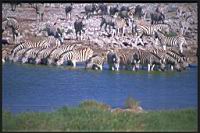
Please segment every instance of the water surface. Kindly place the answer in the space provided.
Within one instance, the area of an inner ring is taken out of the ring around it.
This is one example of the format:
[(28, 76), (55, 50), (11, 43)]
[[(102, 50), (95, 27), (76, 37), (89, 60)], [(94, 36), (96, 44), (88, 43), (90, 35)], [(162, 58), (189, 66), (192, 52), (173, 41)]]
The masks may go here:
[(124, 107), (125, 100), (130, 96), (139, 101), (141, 106), (146, 110), (152, 110), (173, 109), (197, 107), (197, 68), (193, 67), (186, 71), (182, 72), (159, 72), (157, 71), (148, 73), (147, 71), (137, 71), (139, 72), (123, 71), (115, 72), (107, 70), (100, 71), (86, 70), (80, 67), (76, 69), (69, 67), (62, 67), (38, 65), (10, 63), (5, 63), (3, 66), (3, 109), (14, 112), (33, 111), (51, 111), (63, 105), (70, 106), (77, 106), (82, 100), (94, 100), (108, 104), (114, 107)]

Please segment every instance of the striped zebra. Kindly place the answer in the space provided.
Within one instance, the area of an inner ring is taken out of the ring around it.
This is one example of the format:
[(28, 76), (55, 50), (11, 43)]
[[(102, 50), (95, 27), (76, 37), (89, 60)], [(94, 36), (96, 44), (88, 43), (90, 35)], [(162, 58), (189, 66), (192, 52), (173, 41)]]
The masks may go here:
[[(187, 69), (185, 68), (189, 66), (188, 62), (189, 58), (186, 57), (175, 51), (174, 49), (170, 48), (166, 50), (158, 48), (153, 48), (155, 49), (151, 50), (152, 53), (157, 55), (158, 56), (164, 60), (162, 61), (166, 63), (166, 65), (168, 65), (167, 63), (167, 58), (169, 58), (168, 60), (172, 60), (170, 62), (174, 62), (174, 64), (173, 65), (175, 65), (176, 63), (177, 67), (175, 68), (179, 69), (179, 64), (182, 70), (183, 69)], [(174, 67), (172, 65), (170, 66)], [(173, 68), (170, 69), (173, 70)], [(171, 59), (172, 57), (173, 59)], [(173, 60), (174, 59), (174, 61)]]
[(177, 53), (172, 49), (162, 50), (164, 49), (155, 48), (155, 49), (151, 51), (154, 55), (155, 54), (160, 57), (165, 64), (165, 68), (168, 64), (171, 68), (172, 71), (174, 67), (175, 67), (175, 69), (179, 71), (183, 68), (184, 70), (188, 65), (184, 59)]
[(2, 49), (2, 63), (6, 63), (4, 62), (9, 59), (9, 51), (6, 49)]
[(126, 68), (124, 69), (128, 69), (127, 70), (131, 68), (134, 72), (135, 69), (138, 69), (137, 61), (139, 61), (138, 58), (137, 54), (138, 50), (139, 49), (133, 48), (135, 49), (119, 49), (117, 52), (118, 55), (120, 59), (120, 63), (119, 64), (121, 69), (123, 69), (124, 66)]
[(87, 60), (85, 66), (85, 68), (91, 68), (97, 70), (98, 69), (103, 70), (103, 66), (105, 62), (106, 54), (105, 55), (103, 54), (96, 54), (94, 55)]
[(73, 50), (79, 47), (80, 46), (82, 45), (80, 44), (75, 44), (71, 45), (63, 45), (59, 47), (52, 51), (48, 57), (46, 58), (48, 58), (47, 61), (48, 64), (52, 64), (56, 63), (56, 62), (59, 58), (61, 54), (70, 50)]
[[(158, 31), (160, 31), (169, 32), (171, 28), (171, 26), (167, 24), (163, 24), (149, 25), (144, 25), (138, 24), (135, 26), (136, 36), (137, 36), (135, 41), (135, 45), (137, 45), (138, 41), (138, 39), (143, 46), (144, 46), (144, 44), (142, 40), (141, 39), (142, 36), (144, 35), (151, 36), (155, 36), (155, 32)], [(157, 43), (156, 41), (155, 43)]]
[(189, 65), (188, 61), (189, 63), (189, 58), (184, 55), (181, 54), (175, 51), (174, 49), (170, 48), (167, 50), (167, 54), (171, 56), (172, 57), (177, 60), (178, 64), (179, 62), (181, 66), (181, 68), (186, 69)]
[(54, 47), (50, 47), (42, 50), (38, 52), (35, 59), (35, 63), (37, 64), (41, 63), (45, 64), (48, 62), (46, 60), (47, 58), (52, 52), (53, 51), (58, 48), (56, 47), (58, 46), (52, 46)]
[(15, 18), (11, 17), (9, 18), (8, 16), (4, 22), (3, 20), (2, 27), (3, 31), (9, 28), (11, 29), (13, 38), (13, 42), (16, 43), (20, 40), (18, 39), (23, 35), (19, 32), (20, 26), (18, 22)]
[(154, 69), (154, 66), (157, 65), (161, 67), (159, 68), (163, 71), (165, 68), (165, 62), (163, 62), (162, 58), (161, 58), (155, 54), (151, 53), (150, 51), (146, 50), (139, 49), (138, 51), (139, 61), (140, 59), (139, 63), (143, 65), (144, 67), (144, 65), (148, 65), (148, 72), (151, 71), (155, 70)]
[(93, 56), (93, 50), (89, 47), (80, 47), (80, 48), (73, 50), (65, 52), (64, 53), (60, 55), (60, 57), (56, 63), (58, 65), (60, 65), (64, 63), (64, 62), (68, 62), (72, 63), (73, 67), (76, 67), (76, 62), (86, 62), (89, 58)]
[(16, 62), (20, 62), (21, 61), (23, 57), (25, 52), (30, 49), (32, 48), (25, 48), (23, 49), (22, 49), (16, 52), (15, 55), (10, 58), (11, 61)]
[(34, 42), (27, 40), (26, 42), (26, 40), (23, 42), (19, 44), (14, 48), (12, 52), (12, 56), (14, 56), (15, 53), (20, 50), (26, 48), (31, 48), (38, 47), (47, 48), (51, 46), (52, 46), (52, 42), (54, 46), (55, 45), (60, 45), (56, 43), (58, 42), (57, 41), (55, 42), (54, 43), (55, 39), (52, 37), (50, 37)]
[(36, 48), (32, 48), (27, 50), (24, 54), (23, 58), (22, 59), (22, 63), (25, 63), (30, 61), (31, 59), (32, 63), (35, 59), (37, 55), (37, 53), (44, 49), (45, 49), (47, 48), (37, 47)]
[(111, 70), (114, 70), (119, 71), (120, 58), (116, 52), (114, 51), (110, 51), (107, 55), (107, 62), (109, 66), (110, 71)]
[(181, 35), (169, 37), (165, 36), (162, 32), (158, 31), (157, 33), (156, 31), (156, 37), (157, 35), (158, 39), (162, 45), (164, 50), (166, 50), (166, 46), (175, 47), (179, 47), (180, 52), (183, 53), (183, 45), (184, 43), (187, 48), (187, 43), (184, 37)]
[(117, 15), (114, 16), (116, 16), (115, 19), (114, 24), (116, 29), (115, 30), (113, 34), (115, 33), (115, 35), (120, 35), (120, 30), (122, 30), (121, 36), (122, 35), (123, 36), (125, 32), (125, 29), (128, 25), (125, 19), (124, 19)]
[(40, 4), (36, 3), (37, 4), (34, 4), (33, 8), (35, 9), (37, 17), (36, 15), (36, 18), (37, 22), (43, 21), (44, 13), (45, 8), (44, 4)]

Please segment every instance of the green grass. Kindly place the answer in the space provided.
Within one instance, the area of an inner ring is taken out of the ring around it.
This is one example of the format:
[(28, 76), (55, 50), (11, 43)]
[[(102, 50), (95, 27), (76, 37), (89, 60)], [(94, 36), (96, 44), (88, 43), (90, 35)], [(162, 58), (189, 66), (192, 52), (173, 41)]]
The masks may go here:
[[(87, 101), (81, 103), (78, 107), (70, 108), (66, 107), (66, 106), (56, 110), (53, 112), (36, 112), (22, 113), (15, 115), (11, 113), (4, 111), (3, 112), (2, 120), (3, 124), (3, 131), (197, 131), (197, 109), (188, 109), (165, 111), (153, 111), (141, 113), (125, 112), (111, 112), (109, 106), (102, 103), (98, 103), (94, 101)], [(132, 105), (132, 99), (128, 99), (129, 103), (128, 105)]]

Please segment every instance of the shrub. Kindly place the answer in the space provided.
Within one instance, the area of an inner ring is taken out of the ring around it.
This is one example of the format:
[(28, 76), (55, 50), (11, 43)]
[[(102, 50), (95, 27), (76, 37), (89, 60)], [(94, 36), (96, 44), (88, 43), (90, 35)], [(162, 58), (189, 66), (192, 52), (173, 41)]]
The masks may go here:
[(126, 101), (125, 102), (125, 107), (127, 108), (134, 109), (138, 108), (139, 104), (140, 103), (131, 97), (128, 97)]

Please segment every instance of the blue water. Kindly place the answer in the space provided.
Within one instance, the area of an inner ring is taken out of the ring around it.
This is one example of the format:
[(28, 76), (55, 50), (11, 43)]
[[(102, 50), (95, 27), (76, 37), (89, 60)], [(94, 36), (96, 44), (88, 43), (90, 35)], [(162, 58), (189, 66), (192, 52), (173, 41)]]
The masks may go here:
[(144, 110), (154, 110), (173, 109), (197, 107), (197, 67), (193, 67), (186, 71), (180, 72), (156, 72), (138, 71), (140, 72), (123, 71), (115, 72), (107, 70), (100, 71), (86, 70), (82, 68), (73, 69), (69, 67), (63, 67), (49, 66), (25, 64), (4, 63), (3, 68), (3, 109), (14, 112), (14, 113), (28, 111), (51, 111), (61, 106), (77, 106), (82, 100), (94, 100), (105, 103), (114, 107), (124, 107), (125, 100), (130, 96), (139, 101)]

